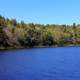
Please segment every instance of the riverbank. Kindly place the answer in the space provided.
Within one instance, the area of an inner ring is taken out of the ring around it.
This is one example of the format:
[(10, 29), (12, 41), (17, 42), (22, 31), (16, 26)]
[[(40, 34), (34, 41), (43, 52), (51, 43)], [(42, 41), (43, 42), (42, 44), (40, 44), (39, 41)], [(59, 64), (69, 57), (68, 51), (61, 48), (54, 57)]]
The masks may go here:
[(51, 46), (40, 46), (42, 45), (38, 46), (28, 47), (20, 47), (22, 46), (16, 47), (0, 47), (0, 51), (8, 50), (12, 50), (21, 49), (25, 49), (38, 48), (53, 48), (66, 47), (80, 47), (80, 44), (76, 45), (74, 45), (68, 44), (70, 45), (58, 46), (59, 45)]
[(80, 25), (76, 25), (76, 23), (74, 23), (71, 25), (65, 25), (47, 24), (49, 25), (40, 24), (28, 23), (22, 22), (18, 23), (15, 19), (8, 19), (2, 16), (0, 16), (0, 23), (1, 21), (0, 26), (0, 50), (5, 50), (16, 49), (31, 48), (39, 48), (54, 47), (67, 47), (76, 46), (80, 46)]

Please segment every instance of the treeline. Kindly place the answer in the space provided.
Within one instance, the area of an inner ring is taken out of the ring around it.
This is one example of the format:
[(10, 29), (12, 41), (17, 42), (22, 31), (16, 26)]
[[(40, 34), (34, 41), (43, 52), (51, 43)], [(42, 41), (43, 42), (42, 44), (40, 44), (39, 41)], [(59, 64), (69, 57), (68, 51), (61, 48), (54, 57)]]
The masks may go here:
[(48, 24), (44, 25), (45, 24), (41, 24), (27, 23), (29, 24), (25, 23), (23, 22), (25, 21), (17, 22), (16, 19), (11, 19), (5, 18), (2, 16), (0, 16), (0, 49), (18, 48), (22, 48), (27, 47), (25, 48), (32, 47), (44, 47), (53, 46), (53, 47), (57, 46), (55, 47), (60, 46), (79, 46), (80, 44), (80, 27), (79, 23), (77, 26), (76, 23), (74, 23), (71, 25), (65, 25), (65, 24), (63, 25), (51, 24), (52, 25)]

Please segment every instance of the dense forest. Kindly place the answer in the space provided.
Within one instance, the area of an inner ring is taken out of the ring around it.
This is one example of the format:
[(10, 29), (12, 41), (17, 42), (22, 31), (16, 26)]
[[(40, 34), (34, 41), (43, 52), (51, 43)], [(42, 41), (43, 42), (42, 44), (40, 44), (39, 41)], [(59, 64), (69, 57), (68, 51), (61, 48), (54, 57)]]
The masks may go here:
[(52, 47), (67, 46), (79, 46), (80, 44), (80, 24), (73, 23), (72, 25), (68, 25), (62, 24), (64, 25), (52, 24), (45, 24), (47, 25), (42, 24), (26, 23), (24, 21), (18, 22), (17, 23), (16, 19), (9, 19), (2, 16), (0, 16), (0, 49), (7, 49), (22, 48), (40, 47)]

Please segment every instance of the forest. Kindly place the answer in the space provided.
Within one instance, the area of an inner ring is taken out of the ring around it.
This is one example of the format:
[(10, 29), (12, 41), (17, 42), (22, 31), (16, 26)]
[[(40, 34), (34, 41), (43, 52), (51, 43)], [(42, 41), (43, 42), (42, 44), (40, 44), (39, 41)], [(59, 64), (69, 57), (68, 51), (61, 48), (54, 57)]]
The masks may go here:
[(30, 23), (26, 23), (23, 21), (19, 22), (15, 20), (17, 19), (12, 19), (6, 18), (0, 15), (0, 49), (9, 49), (22, 48), (26, 48), (41, 47), (57, 47), (72, 46), (80, 46), (80, 24), (73, 23), (72, 25), (62, 24), (63, 25), (57, 24), (38, 24)]

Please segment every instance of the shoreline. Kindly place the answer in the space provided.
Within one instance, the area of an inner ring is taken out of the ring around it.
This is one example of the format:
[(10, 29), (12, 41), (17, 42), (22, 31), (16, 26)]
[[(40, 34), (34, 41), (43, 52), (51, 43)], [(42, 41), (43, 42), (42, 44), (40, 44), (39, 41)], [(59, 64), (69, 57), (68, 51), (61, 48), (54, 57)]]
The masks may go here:
[(32, 47), (19, 47), (15, 48), (11, 47), (4, 48), (0, 48), (0, 51), (10, 50), (14, 50), (23, 49), (27, 49), (40, 48), (60, 48), (69, 47), (67, 48), (72, 47), (80, 47), (80, 46), (36, 46)]

